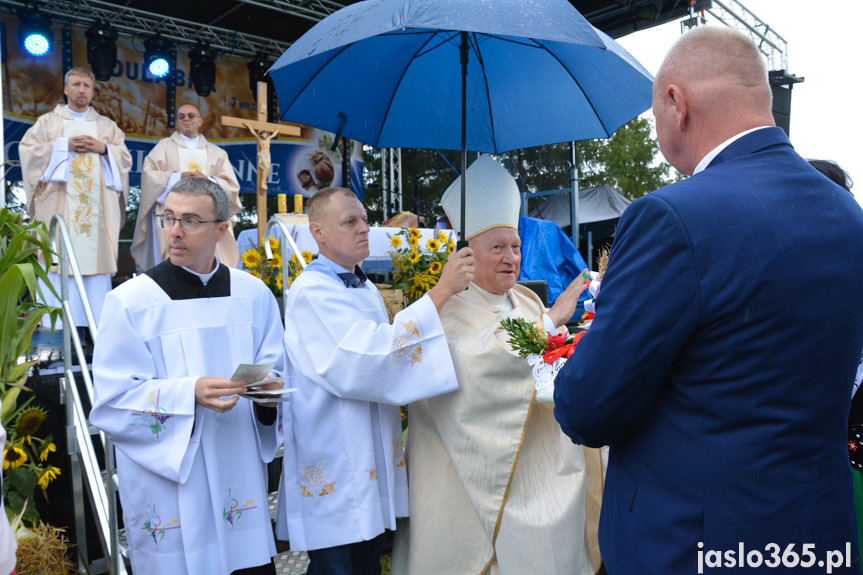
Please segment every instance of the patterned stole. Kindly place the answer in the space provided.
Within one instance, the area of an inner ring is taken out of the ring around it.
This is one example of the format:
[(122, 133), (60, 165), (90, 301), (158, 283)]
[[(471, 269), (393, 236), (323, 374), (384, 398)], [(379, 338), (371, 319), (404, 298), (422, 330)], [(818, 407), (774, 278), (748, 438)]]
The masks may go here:
[[(98, 262), (99, 224), (101, 217), (102, 166), (99, 154), (92, 152), (71, 154), (69, 168), (69, 177), (67, 183), (67, 211), (65, 215), (71, 239), (82, 275), (96, 274)], [(86, 135), (97, 138), (97, 123), (93, 121), (78, 121), (63, 118), (63, 137)]]

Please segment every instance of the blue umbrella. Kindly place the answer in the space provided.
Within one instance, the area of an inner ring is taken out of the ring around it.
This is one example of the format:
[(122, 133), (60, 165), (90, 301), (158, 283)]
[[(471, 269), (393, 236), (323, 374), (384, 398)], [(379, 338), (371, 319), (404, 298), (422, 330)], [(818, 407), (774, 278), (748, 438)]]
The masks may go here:
[(494, 153), (557, 142), (607, 137), (651, 105), (652, 77), (637, 61), (609, 37), (592, 26), (565, 0), (369, 0), (348, 6), (324, 19), (293, 44), (269, 70), (278, 94), (282, 118), (327, 130), (378, 147), (462, 149), (462, 175), (466, 167), (466, 150)]

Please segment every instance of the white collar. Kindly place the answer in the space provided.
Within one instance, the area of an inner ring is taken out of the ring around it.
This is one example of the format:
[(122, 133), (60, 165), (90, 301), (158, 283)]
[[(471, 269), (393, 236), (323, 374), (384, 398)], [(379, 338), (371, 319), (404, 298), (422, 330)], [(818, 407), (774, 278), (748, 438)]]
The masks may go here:
[(185, 143), (187, 148), (198, 148), (199, 136), (198, 134), (195, 138), (189, 138), (182, 134), (178, 132), (183, 139)]
[(72, 110), (66, 105), (65, 107), (67, 111), (72, 117), (74, 120), (81, 121), (85, 121), (89, 114), (89, 107), (83, 112), (76, 112)]
[(209, 273), (203, 274), (196, 272), (189, 268), (185, 266), (181, 266), (182, 269), (200, 278), (203, 285), (206, 286), (218, 270), (220, 263), (217, 256), (215, 256), (215, 265), (213, 270)]
[(476, 283), (472, 282), (471, 283), (490, 303), (501, 311), (506, 312), (512, 310), (514, 306), (513, 305), (509, 298), (509, 291), (502, 295), (492, 293), (487, 291), (480, 287)]
[(708, 153), (697, 165), (692, 175), (694, 175), (704, 170), (712, 161), (718, 155), (731, 144), (738, 139), (752, 132), (769, 127), (770, 126), (761, 126), (744, 131), (728, 139)]

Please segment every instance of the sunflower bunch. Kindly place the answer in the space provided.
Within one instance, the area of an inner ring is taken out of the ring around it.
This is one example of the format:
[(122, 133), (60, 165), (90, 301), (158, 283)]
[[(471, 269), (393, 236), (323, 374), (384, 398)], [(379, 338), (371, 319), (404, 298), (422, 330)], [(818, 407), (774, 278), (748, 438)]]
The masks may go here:
[[(268, 241), (274, 257), (268, 261), (263, 243), (256, 248), (249, 249), (242, 254), (241, 259), (243, 266), (249, 273), (263, 281), (270, 289), (276, 297), (283, 297), (284, 281), (282, 274), (283, 265), (280, 249), (279, 240), (269, 236)], [(295, 255), (291, 255), (288, 265), (288, 287), (298, 277), (303, 269)], [(302, 256), (306, 263), (310, 263), (313, 258), (313, 253), (303, 249)]]
[(441, 230), (436, 237), (421, 245), (421, 233), (417, 228), (403, 229), (390, 237), (390, 242), (393, 249), (389, 251), (393, 264), (393, 284), (392, 289), (399, 289), (404, 291), (409, 303), (417, 301), (438, 282), (443, 267), (456, 244)]
[(8, 432), (3, 454), (2, 468), (3, 476), (3, 495), (5, 503), (10, 512), (16, 515), (23, 512), (23, 521), (35, 525), (39, 519), (39, 515), (34, 504), (27, 505), (28, 501), (33, 501), (36, 487), (40, 487), (47, 500), (47, 488), (61, 473), (61, 469), (48, 463), (48, 458), (58, 450), (51, 435), (41, 439), (37, 434), (48, 413), (40, 407), (30, 406), (28, 401), (2, 423)]

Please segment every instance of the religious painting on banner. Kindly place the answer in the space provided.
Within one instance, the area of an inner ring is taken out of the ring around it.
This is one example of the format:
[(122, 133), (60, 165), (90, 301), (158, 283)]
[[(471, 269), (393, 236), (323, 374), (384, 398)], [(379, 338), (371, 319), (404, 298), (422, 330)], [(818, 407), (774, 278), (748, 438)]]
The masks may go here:
[[(133, 159), (129, 185), (138, 187), (145, 157), (159, 140), (170, 135), (172, 131), (168, 126), (166, 82), (150, 75), (143, 64), (141, 51), (129, 37), (120, 37), (117, 42), (117, 59), (110, 81), (96, 83), (96, 92), (92, 105), (97, 112), (114, 120), (126, 136), (126, 143)], [(215, 88), (208, 97), (197, 96), (189, 76), (189, 59), (182, 48), (177, 51), (176, 107), (186, 103), (197, 106), (203, 119), (200, 131), (208, 140), (225, 149), (237, 175), (243, 193), (256, 193), (257, 161), (257, 143), (248, 130), (220, 125), (221, 116), (255, 119), (257, 114), (256, 102), (250, 89), (247, 60), (222, 54), (217, 58)], [(343, 145), (332, 150), (334, 134), (302, 125), (300, 138), (278, 138), (271, 141), (271, 165), (266, 193), (310, 196), (324, 186), (349, 186), (362, 200), (362, 144), (353, 141), (349, 147), (351, 182), (342, 182)], [(16, 41), (6, 41), (7, 58), (2, 68), (4, 127), (7, 160), (18, 160), (18, 141), (39, 116), (48, 112), (63, 100), (63, 67), (60, 41), (55, 43), (55, 49), (47, 55), (39, 58), (28, 55)], [(88, 67), (86, 28), (72, 27), (72, 66)], [(4, 22), (8, 38), (17, 38), (18, 19), (11, 15), (1, 15), (0, 22)], [(21, 180), (20, 171), (16, 167), (6, 177), (13, 181)], [(55, 38), (61, 38), (61, 26), (54, 25)]]

